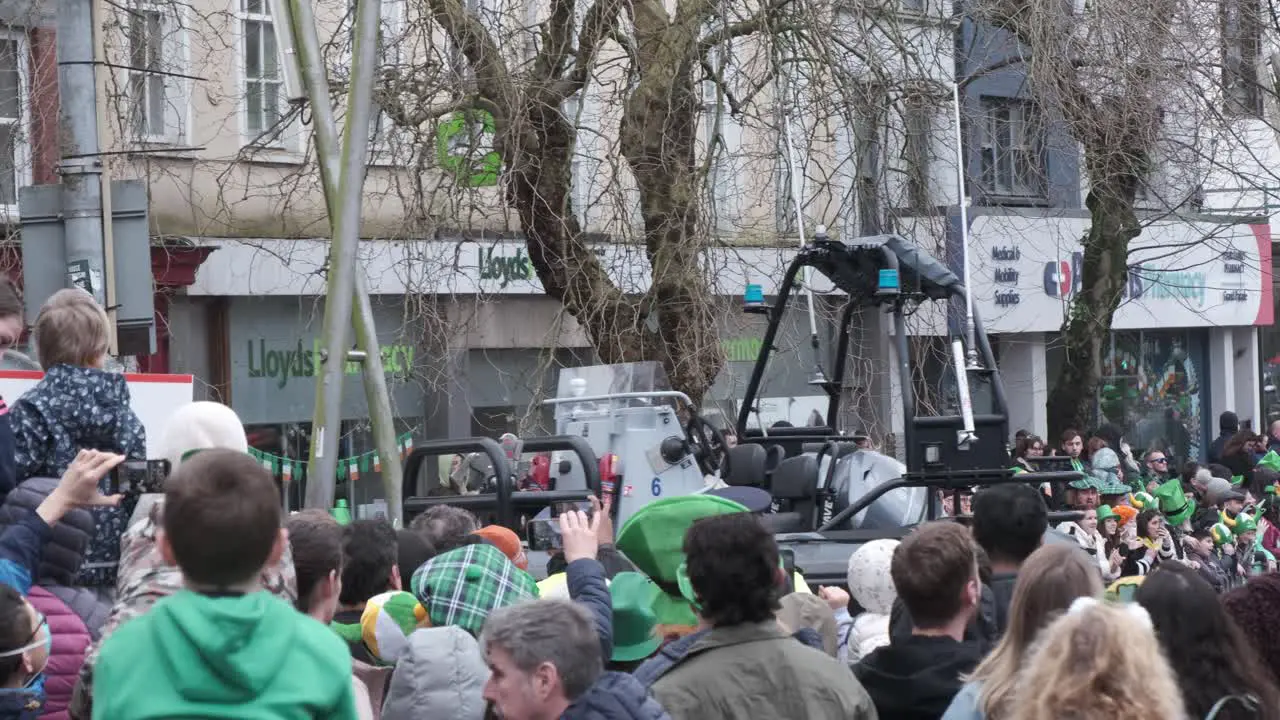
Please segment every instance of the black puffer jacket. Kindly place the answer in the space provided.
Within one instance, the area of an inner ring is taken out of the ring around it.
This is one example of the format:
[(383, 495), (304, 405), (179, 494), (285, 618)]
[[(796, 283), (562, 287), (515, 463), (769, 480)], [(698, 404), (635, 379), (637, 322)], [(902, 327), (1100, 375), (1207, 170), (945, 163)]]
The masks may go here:
[[(79, 571), (88, 543), (94, 532), (94, 520), (91, 513), (83, 509), (72, 509), (52, 529), (52, 538), (45, 547), (38, 571), (34, 580), (40, 584), (72, 585)], [(6, 496), (0, 508), (0, 528), (12, 525), (20, 518), (35, 510), (60, 482), (55, 478), (33, 477), (23, 482)]]
[(628, 674), (609, 672), (602, 675), (589, 690), (571, 704), (561, 716), (561, 720), (672, 720), (658, 702), (647, 694), (645, 687)]

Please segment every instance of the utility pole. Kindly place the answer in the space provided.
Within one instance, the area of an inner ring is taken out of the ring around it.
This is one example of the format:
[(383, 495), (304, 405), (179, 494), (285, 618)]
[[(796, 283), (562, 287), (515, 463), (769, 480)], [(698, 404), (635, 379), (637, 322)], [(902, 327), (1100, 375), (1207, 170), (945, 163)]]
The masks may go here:
[[(344, 137), (339, 140), (313, 12), (309, 0), (294, 0), (276, 5), (284, 10), (279, 19), (291, 35), (292, 43), (280, 43), (287, 72), (299, 66), (312, 111), (312, 124), (331, 227), (331, 246), (323, 343), (328, 350), (322, 382), (318, 383), (315, 428), (329, 427), (327, 433), (313, 432), (306, 506), (324, 508), (332, 504), (336, 474), (337, 433), (341, 422), (341, 385), (344, 375), (347, 322), (354, 324), (357, 347), (363, 351), (362, 374), (382, 470), (390, 519), (397, 525), (402, 521), (401, 491), (403, 480), (399, 449), (395, 438), (392, 412), (371, 305), (364, 278), (357, 265), (360, 214), (372, 107), (372, 90), (380, 12), (380, 0), (361, 0), (358, 6)], [(340, 306), (334, 299), (346, 299)]]
[(106, 306), (105, 285), (107, 281), (103, 230), (102, 169), (98, 131), (97, 88), (93, 0), (59, 0), (56, 47), (60, 101), (59, 115), (63, 139), (62, 158), (58, 168), (62, 178), (62, 209), (66, 256), (66, 271), (71, 284), (90, 291), (100, 305)]

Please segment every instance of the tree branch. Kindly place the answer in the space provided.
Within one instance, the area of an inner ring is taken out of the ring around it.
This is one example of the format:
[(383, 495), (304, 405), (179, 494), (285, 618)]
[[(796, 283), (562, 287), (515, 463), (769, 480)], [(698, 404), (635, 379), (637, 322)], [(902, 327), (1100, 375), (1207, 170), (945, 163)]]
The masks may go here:
[(459, 0), (426, 0), (434, 19), (441, 27), (449, 38), (456, 42), (474, 71), (479, 94), (493, 103), (491, 111), (500, 126), (505, 124), (511, 113), (507, 105), (512, 97), (510, 74), (497, 45), (487, 30), (474, 15), (468, 12)]

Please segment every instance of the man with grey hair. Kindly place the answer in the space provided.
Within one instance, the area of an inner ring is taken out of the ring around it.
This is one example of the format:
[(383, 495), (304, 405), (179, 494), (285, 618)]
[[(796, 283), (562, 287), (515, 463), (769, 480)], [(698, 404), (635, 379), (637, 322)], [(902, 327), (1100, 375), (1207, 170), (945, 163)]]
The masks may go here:
[(482, 526), (474, 514), (464, 509), (447, 505), (436, 505), (428, 508), (420, 515), (414, 518), (410, 524), (410, 529), (425, 539), (437, 553), (441, 554), (466, 544), (470, 534)]
[(647, 695), (645, 688), (629, 675), (603, 671), (602, 651), (594, 619), (588, 610), (575, 602), (559, 600), (537, 600), (497, 610), (487, 618), (482, 636), (486, 661), (491, 673), (482, 696), (507, 720), (671, 720), (658, 703)]

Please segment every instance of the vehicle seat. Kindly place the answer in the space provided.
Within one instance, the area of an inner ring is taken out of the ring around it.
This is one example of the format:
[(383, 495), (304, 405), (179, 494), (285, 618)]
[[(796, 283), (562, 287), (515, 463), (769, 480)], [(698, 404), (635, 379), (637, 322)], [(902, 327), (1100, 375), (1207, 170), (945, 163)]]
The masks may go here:
[(817, 487), (819, 466), (816, 457), (808, 454), (785, 459), (774, 471), (772, 477), (771, 492), (780, 510), (766, 517), (771, 528), (775, 533), (800, 532), (812, 530), (817, 503)]
[(765, 488), (766, 484), (766, 459), (767, 454), (764, 448), (756, 444), (742, 444), (729, 449), (728, 453), (731, 472), (728, 476), (722, 478), (727, 485), (734, 486), (747, 486)]
[(765, 468), (766, 476), (770, 477), (777, 468), (786, 458), (786, 451), (781, 445), (773, 444), (766, 449), (766, 457)]

